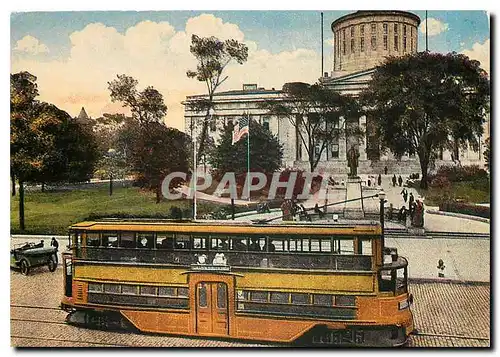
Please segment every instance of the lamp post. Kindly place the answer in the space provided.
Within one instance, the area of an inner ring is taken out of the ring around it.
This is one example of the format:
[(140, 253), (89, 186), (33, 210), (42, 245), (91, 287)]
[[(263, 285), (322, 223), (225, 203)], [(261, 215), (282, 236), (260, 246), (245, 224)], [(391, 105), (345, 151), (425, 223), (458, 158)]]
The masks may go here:
[(114, 159), (116, 152), (116, 150), (112, 148), (110, 148), (107, 153), (108, 158), (109, 162), (109, 167), (108, 165), (109, 171), (109, 195), (111, 196), (113, 192), (113, 179), (114, 163)]
[(381, 234), (381, 244), (382, 264), (383, 264), (384, 259), (385, 239), (385, 230), (384, 223), (385, 225), (384, 218), (384, 205), (386, 201), (385, 198), (385, 193), (382, 188), (378, 195), (380, 202), (380, 214)]

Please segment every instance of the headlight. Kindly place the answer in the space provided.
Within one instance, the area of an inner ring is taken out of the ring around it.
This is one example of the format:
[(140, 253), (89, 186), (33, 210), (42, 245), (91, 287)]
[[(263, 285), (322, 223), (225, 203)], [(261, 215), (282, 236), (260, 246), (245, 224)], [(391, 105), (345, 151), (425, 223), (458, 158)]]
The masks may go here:
[(409, 303), (407, 299), (405, 299), (399, 302), (399, 310), (403, 310), (409, 307)]

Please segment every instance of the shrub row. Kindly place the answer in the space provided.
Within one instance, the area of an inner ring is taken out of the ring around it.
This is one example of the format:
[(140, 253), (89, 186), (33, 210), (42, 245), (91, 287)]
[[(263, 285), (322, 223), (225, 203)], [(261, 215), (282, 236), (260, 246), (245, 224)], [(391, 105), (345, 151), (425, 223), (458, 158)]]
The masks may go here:
[(458, 202), (451, 202), (449, 201), (447, 202), (440, 203), (439, 208), (440, 211), (459, 213), (469, 215), (481, 217), (486, 218), (490, 218), (490, 207), (485, 206), (481, 206), (464, 203)]

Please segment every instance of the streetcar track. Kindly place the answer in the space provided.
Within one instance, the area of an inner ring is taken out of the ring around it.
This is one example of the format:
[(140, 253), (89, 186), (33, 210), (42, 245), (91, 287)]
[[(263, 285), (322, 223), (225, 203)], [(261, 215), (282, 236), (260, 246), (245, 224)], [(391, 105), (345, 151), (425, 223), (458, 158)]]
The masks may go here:
[(444, 334), (424, 333), (419, 332), (415, 334), (415, 336), (434, 337), (453, 338), (471, 340), (469, 339), (476, 340), (489, 341), (490, 339), (491, 338), (484, 337), (466, 336), (460, 335)]
[(66, 322), (62, 321), (56, 321), (42, 320), (32, 319), (14, 318), (9, 319), (12, 321), (29, 322), (45, 323), (49, 324), (68, 325)]
[(40, 306), (25, 305), (15, 304), (11, 304), (10, 307), (17, 308), (36, 309), (54, 310), (59, 311), (65, 311), (58, 307)]

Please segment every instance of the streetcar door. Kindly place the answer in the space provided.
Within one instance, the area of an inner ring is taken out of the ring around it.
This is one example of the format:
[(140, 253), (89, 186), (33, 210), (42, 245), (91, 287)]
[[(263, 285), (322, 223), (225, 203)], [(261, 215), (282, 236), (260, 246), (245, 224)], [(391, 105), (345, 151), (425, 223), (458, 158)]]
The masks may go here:
[(64, 268), (65, 296), (70, 297), (72, 296), (72, 263), (71, 256), (65, 256), (67, 257), (63, 257)]
[(197, 314), (196, 318), (197, 324), (197, 333), (201, 334), (220, 335), (228, 335), (229, 331), (228, 301), (227, 284), (222, 282), (201, 282), (197, 284), (196, 293)]

